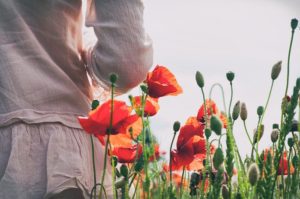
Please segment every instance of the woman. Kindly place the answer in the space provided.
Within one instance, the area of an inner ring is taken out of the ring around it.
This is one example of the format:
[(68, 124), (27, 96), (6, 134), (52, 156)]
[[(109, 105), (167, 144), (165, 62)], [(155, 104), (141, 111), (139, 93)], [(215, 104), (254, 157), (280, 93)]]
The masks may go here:
[[(109, 74), (113, 72), (118, 74), (117, 92), (123, 93), (134, 87), (143, 80), (152, 63), (152, 45), (143, 28), (143, 5), (141, 0), (96, 0), (88, 2), (86, 18), (82, 13), (82, 0), (0, 0), (0, 199), (79, 198), (87, 198), (93, 185), (90, 137), (84, 133), (77, 121), (77, 115), (87, 115), (92, 97), (92, 91), (88, 79), (87, 71), (93, 81), (107, 89)], [(85, 51), (82, 44), (82, 25), (85, 17), (85, 25), (93, 28), (98, 40), (95, 46), (89, 48)], [(102, 165), (103, 148), (96, 142), (96, 160), (98, 179)], [(105, 185), (108, 191), (110, 187), (109, 174)]]

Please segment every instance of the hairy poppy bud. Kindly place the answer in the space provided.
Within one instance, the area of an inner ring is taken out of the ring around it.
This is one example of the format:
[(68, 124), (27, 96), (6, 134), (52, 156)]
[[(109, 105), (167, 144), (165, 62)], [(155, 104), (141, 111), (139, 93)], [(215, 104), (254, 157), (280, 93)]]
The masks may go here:
[(180, 122), (176, 121), (177, 122), (174, 122), (173, 126), (173, 130), (174, 132), (178, 132), (180, 128)]
[(280, 61), (278, 62), (274, 65), (272, 69), (271, 76), (272, 80), (278, 79), (277, 78), (279, 75), (281, 70), (282, 62), (283, 61)]
[(239, 117), (240, 111), (240, 101), (237, 101), (233, 109), (232, 116), (233, 120), (235, 120)]
[(204, 132), (207, 139), (209, 139), (211, 135), (211, 130), (206, 128)]
[(298, 24), (298, 20), (295, 18), (291, 20), (291, 26), (292, 30), (295, 30), (297, 28)]
[(230, 71), (226, 73), (227, 80), (231, 82), (231, 80), (232, 82), (235, 76), (235, 74), (231, 71)]
[[(256, 129), (254, 131), (254, 143), (256, 143), (261, 140), (262, 137), (264, 132), (264, 125), (262, 124), (258, 127), (259, 131)], [(259, 133), (260, 135), (257, 134)], [(259, 136), (259, 138), (257, 137)]]
[(213, 130), (217, 135), (221, 135), (222, 129), (222, 123), (220, 119), (215, 115), (212, 115), (210, 120), (211, 130)]
[(197, 71), (196, 74), (196, 81), (199, 87), (202, 88), (204, 87), (204, 79), (202, 74), (200, 73), (202, 72)]
[(253, 186), (255, 185), (259, 178), (259, 171), (258, 167), (256, 163), (252, 163), (249, 168), (248, 171), (248, 177), (249, 183)]
[(289, 147), (293, 147), (294, 143), (294, 142), (293, 138), (288, 138), (288, 145)]
[(264, 111), (264, 107), (263, 106), (259, 106), (257, 109), (257, 113), (259, 117), (260, 116), (262, 115)]
[(222, 195), (223, 199), (229, 199), (230, 197), (229, 189), (228, 189), (227, 185), (222, 185)]
[(295, 155), (292, 159), (292, 163), (295, 168), (297, 168), (299, 163), (299, 159), (297, 155)]
[(279, 133), (279, 130), (277, 129), (273, 129), (271, 135), (271, 140), (274, 144), (278, 139)]
[(93, 100), (91, 106), (92, 110), (95, 110), (99, 105), (99, 101), (97, 100)]
[(110, 82), (113, 84), (115, 84), (118, 78), (118, 75), (114, 73), (111, 73), (110, 76)]
[(223, 152), (221, 148), (217, 148), (215, 153), (213, 157), (213, 165), (215, 169), (219, 169), (219, 168), (223, 162), (224, 161), (224, 157)]
[(125, 178), (128, 177), (128, 167), (124, 164), (122, 164), (120, 168), (120, 171), (121, 175), (125, 177)]
[(245, 103), (241, 103), (241, 107), (240, 116), (243, 121), (245, 121), (247, 118), (247, 111), (246, 104)]

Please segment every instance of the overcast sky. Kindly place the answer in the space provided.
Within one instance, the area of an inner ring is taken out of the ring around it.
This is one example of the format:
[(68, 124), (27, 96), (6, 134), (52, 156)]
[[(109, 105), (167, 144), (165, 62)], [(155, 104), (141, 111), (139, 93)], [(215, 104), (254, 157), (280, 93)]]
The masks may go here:
[[(271, 128), (273, 123), (278, 123), (280, 119), (280, 105), (285, 89), (287, 55), (291, 32), (290, 21), (294, 17), (300, 19), (300, 4), (295, 1), (253, 1), (237, 0), (215, 1), (193, 0), (145, 0), (145, 28), (152, 38), (154, 43), (154, 66), (158, 64), (167, 66), (176, 76), (184, 91), (182, 95), (175, 97), (165, 97), (160, 99), (161, 110), (158, 115), (151, 119), (153, 132), (157, 137), (163, 149), (168, 150), (171, 139), (173, 122), (177, 120), (183, 124), (189, 116), (195, 116), (200, 106), (203, 102), (201, 94), (194, 80), (195, 73), (198, 69), (205, 76), (205, 92), (208, 97), (210, 86), (214, 83), (220, 83), (224, 86), (227, 105), (230, 97), (230, 88), (225, 75), (230, 70), (235, 72), (233, 103), (239, 100), (247, 103), (248, 115), (247, 125), (250, 132), (256, 127), (257, 121), (256, 110), (257, 106), (265, 104), (271, 83), (270, 75), (272, 66), (279, 60), (283, 60), (283, 66), (280, 77), (276, 80), (268, 109), (264, 120), (265, 132), (260, 149), (271, 145), (270, 136)], [(300, 32), (299, 27), (295, 33), (290, 72), (290, 93), (297, 77), (300, 77)], [(240, 118), (236, 123), (234, 134), (242, 154), (250, 154), (250, 144), (242, 127)], [(213, 98), (219, 105), (220, 109), (223, 109), (220, 91), (216, 89), (213, 93)]]

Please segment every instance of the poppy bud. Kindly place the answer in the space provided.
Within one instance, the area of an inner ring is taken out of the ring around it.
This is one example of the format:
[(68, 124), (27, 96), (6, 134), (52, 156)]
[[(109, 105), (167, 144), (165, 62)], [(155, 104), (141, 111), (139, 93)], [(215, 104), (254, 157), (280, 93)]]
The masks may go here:
[(222, 195), (223, 199), (229, 199), (230, 197), (229, 189), (228, 189), (227, 185), (222, 185)]
[(259, 139), (258, 136), (258, 131), (256, 128), (254, 131), (254, 143), (258, 143), (256, 142), (260, 141), (261, 137), (262, 138), (264, 131), (264, 126), (262, 123), (259, 127), (260, 131)]
[(243, 198), (240, 192), (237, 192), (235, 196), (235, 199), (242, 199)]
[(95, 110), (99, 105), (99, 101), (97, 100), (93, 100), (91, 106), (92, 110)]
[(296, 81), (296, 86), (299, 90), (300, 88), (300, 77), (298, 77)]
[(273, 129), (278, 129), (279, 127), (280, 126), (276, 123), (275, 122), (272, 126)]
[(120, 171), (121, 175), (125, 177), (125, 178), (128, 177), (128, 167), (124, 164), (122, 164), (120, 168)]
[(259, 117), (260, 116), (263, 114), (264, 110), (263, 106), (259, 106), (257, 109), (257, 113)]
[(217, 135), (221, 135), (222, 129), (222, 124), (221, 120), (217, 117), (218, 116), (212, 115), (210, 120), (211, 130), (213, 130)]
[(259, 171), (258, 167), (256, 163), (252, 163), (249, 168), (248, 171), (248, 177), (249, 183), (253, 186), (255, 185), (259, 178)]
[(134, 170), (137, 172), (143, 171), (142, 170), (144, 166), (144, 160), (142, 155), (136, 162), (134, 166)]
[(293, 120), (292, 122), (292, 126), (291, 127), (290, 132), (294, 132), (298, 131), (298, 125), (299, 125), (297, 120)]
[(174, 122), (173, 126), (173, 130), (174, 132), (178, 132), (180, 128), (180, 122), (176, 121), (177, 122)]
[(292, 163), (295, 168), (297, 168), (299, 163), (299, 159), (297, 155), (295, 155), (292, 159)]
[(247, 118), (247, 111), (246, 104), (245, 103), (241, 103), (241, 107), (240, 116), (243, 121), (245, 121)]
[(111, 73), (110, 76), (110, 82), (113, 84), (115, 84), (118, 78), (118, 75), (114, 73)]
[(196, 74), (196, 81), (199, 87), (202, 88), (204, 87), (204, 79), (202, 74), (200, 73), (202, 72), (197, 71)]
[(191, 178), (190, 183), (192, 186), (197, 186), (199, 184), (200, 180), (200, 175), (198, 173), (194, 172), (191, 174)]
[(274, 144), (278, 139), (279, 133), (279, 130), (277, 129), (273, 129), (272, 133), (271, 134), (271, 140)]
[(145, 85), (141, 85), (140, 87), (143, 92), (147, 94), (148, 94), (148, 87)]
[(235, 76), (235, 74), (231, 71), (230, 71), (226, 73), (227, 80), (231, 82), (231, 80), (232, 82)]
[(293, 147), (294, 143), (294, 142), (293, 138), (288, 138), (288, 145), (289, 147)]
[(232, 116), (233, 120), (235, 120), (239, 117), (240, 111), (240, 101), (237, 101), (233, 109)]
[(206, 128), (205, 131), (205, 135), (207, 139), (209, 139), (211, 135), (211, 130)]
[(217, 148), (214, 155), (213, 160), (213, 165), (215, 169), (219, 169), (219, 168), (223, 162), (224, 161), (224, 157), (223, 152), (221, 148)]
[(298, 24), (298, 20), (295, 18), (291, 20), (291, 26), (292, 30), (295, 30), (297, 28)]
[(279, 76), (281, 69), (282, 61), (280, 61), (276, 63), (273, 67), (271, 72), (271, 76), (272, 80), (278, 79), (276, 78)]
[(167, 178), (165, 172), (162, 172), (161, 174), (161, 178), (163, 182), (166, 182)]

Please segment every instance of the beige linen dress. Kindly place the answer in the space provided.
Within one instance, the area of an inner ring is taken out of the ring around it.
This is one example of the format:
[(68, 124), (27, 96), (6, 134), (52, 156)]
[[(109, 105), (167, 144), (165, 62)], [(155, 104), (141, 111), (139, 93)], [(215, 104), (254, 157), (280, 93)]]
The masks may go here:
[[(109, 74), (113, 72), (118, 74), (117, 91), (123, 93), (134, 87), (144, 79), (148, 70), (152, 64), (152, 44), (143, 27), (143, 5), (141, 0), (95, 0), (88, 2), (86, 18), (82, 13), (83, 0), (0, 0), (0, 199), (34, 199), (49, 198), (68, 188), (78, 188), (83, 192), (84, 198), (88, 198), (90, 190), (93, 186), (93, 179), (90, 136), (83, 131), (77, 121), (77, 116), (84, 115), (88, 113), (92, 95), (91, 86), (88, 79), (87, 70), (93, 81), (107, 89)], [(82, 28), (84, 19), (86, 25), (93, 28), (98, 40), (95, 46), (91, 47), (84, 53)], [(103, 161), (103, 148), (95, 138), (97, 175), (99, 182)], [(110, 187), (110, 176), (108, 172), (106, 182), (107, 192), (111, 193)], [(85, 63), (82, 58), (82, 54), (86, 54)]]

